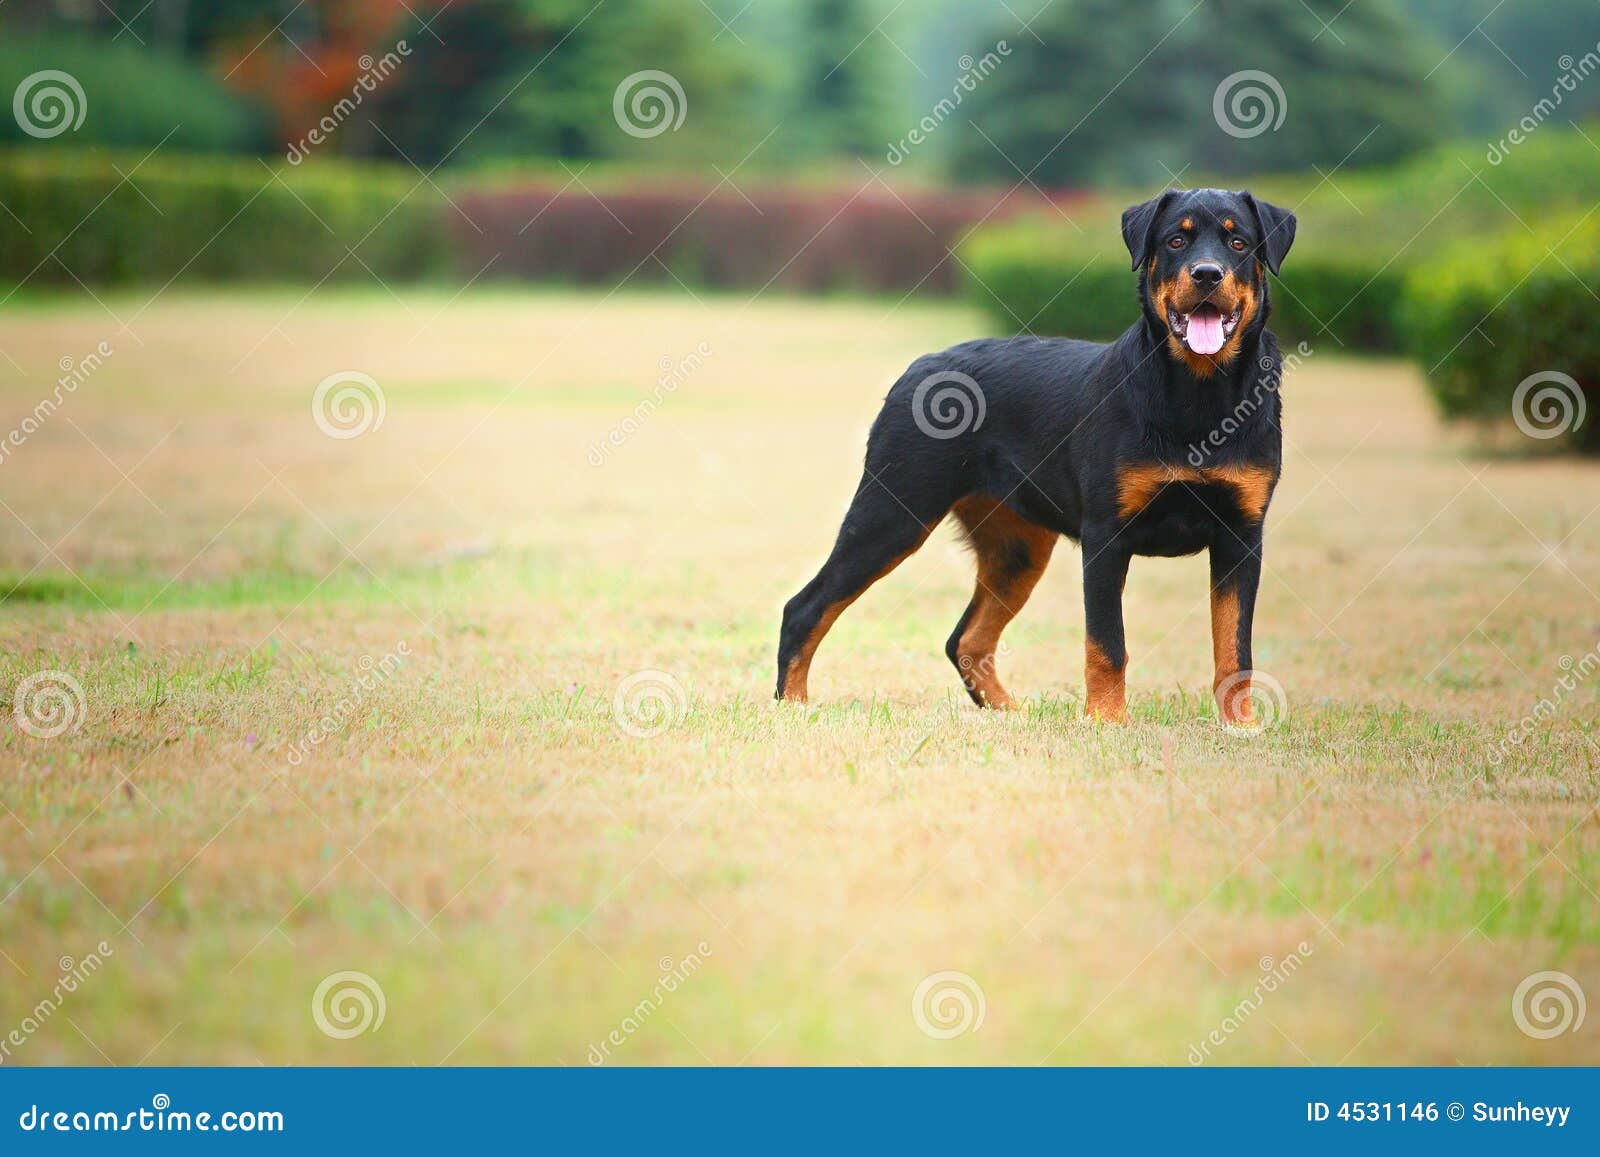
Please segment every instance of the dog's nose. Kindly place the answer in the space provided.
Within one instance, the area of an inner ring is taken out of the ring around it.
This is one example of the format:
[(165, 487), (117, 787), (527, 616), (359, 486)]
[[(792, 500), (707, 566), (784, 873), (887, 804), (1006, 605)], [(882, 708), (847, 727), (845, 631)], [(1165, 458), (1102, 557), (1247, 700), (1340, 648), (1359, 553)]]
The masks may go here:
[(1223, 270), (1220, 264), (1209, 262), (1199, 262), (1190, 267), (1191, 276), (1198, 286), (1208, 289), (1214, 288), (1220, 284), (1223, 276)]

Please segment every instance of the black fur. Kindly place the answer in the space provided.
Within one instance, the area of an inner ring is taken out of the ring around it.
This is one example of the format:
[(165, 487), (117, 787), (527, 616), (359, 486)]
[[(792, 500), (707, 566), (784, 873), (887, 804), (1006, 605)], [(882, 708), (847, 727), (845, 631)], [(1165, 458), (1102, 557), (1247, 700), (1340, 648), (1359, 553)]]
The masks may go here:
[[(983, 497), (1004, 504), (997, 527), (1015, 517), (1078, 541), (1082, 548), (1087, 637), (1114, 669), (1126, 665), (1120, 594), (1130, 557), (1212, 553), (1213, 586), (1238, 598), (1238, 666), (1250, 666), (1250, 622), (1259, 575), (1264, 501), (1253, 507), (1240, 487), (1199, 476), (1166, 484), (1137, 512), (1123, 514), (1119, 478), (1164, 467), (1242, 472), (1260, 481), (1269, 498), (1281, 468), (1279, 346), (1265, 326), (1269, 309), (1267, 271), (1276, 274), (1295, 236), (1295, 216), (1240, 191), (1171, 191), (1123, 213), (1122, 231), (1137, 277), (1142, 316), (1112, 343), (1029, 337), (972, 341), (916, 360), (890, 391), (870, 433), (863, 477), (822, 571), (785, 606), (778, 656), (777, 697), (784, 698), (790, 670), (808, 644), (814, 651), (830, 610), (847, 604), (917, 547), (956, 504)], [(1176, 339), (1156, 301), (1158, 293), (1204, 312), (1209, 265), (1221, 265), (1225, 287), (1254, 296), (1255, 306), (1213, 360), (1172, 348)], [(982, 394), (982, 416), (953, 437), (935, 437), (940, 389), (967, 391), (968, 378)], [(1033, 564), (1020, 536), (987, 546), (1001, 570)], [(965, 627), (983, 593), (981, 588), (946, 648), (953, 662)]]

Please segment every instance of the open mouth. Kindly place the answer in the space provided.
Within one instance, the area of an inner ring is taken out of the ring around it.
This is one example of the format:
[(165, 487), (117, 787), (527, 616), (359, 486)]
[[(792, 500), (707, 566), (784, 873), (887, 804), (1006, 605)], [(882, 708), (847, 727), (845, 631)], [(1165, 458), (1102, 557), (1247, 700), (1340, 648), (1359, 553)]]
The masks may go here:
[(1204, 355), (1215, 355), (1233, 335), (1241, 319), (1242, 305), (1225, 316), (1216, 305), (1205, 301), (1188, 313), (1181, 313), (1169, 306), (1167, 319), (1171, 330), (1192, 352)]

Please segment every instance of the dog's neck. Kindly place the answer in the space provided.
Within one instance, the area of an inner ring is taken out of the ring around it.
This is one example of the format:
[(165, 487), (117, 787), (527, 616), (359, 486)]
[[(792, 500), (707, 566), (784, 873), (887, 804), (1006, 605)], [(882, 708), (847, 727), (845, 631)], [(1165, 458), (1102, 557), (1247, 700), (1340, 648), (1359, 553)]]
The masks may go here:
[(1278, 358), (1264, 356), (1276, 347), (1265, 340), (1271, 303), (1267, 285), (1262, 280), (1259, 293), (1260, 307), (1247, 328), (1238, 335), (1233, 355), (1225, 361), (1210, 361), (1204, 368), (1210, 372), (1197, 372), (1191, 361), (1200, 362), (1198, 354), (1191, 359), (1175, 356), (1170, 343), (1170, 331), (1153, 306), (1144, 277), (1140, 279), (1141, 314), (1139, 358), (1159, 367), (1158, 377), (1163, 395), (1163, 414), (1177, 432), (1188, 433), (1211, 428), (1236, 410), (1241, 402), (1260, 389), (1264, 378), (1276, 382)]
[[(1166, 327), (1160, 324), (1158, 333), (1153, 326), (1148, 338), (1156, 347), (1154, 358), (1161, 364), (1163, 382), (1179, 398), (1211, 399), (1221, 403), (1237, 400), (1237, 396), (1248, 387), (1261, 370), (1258, 364), (1265, 325), (1263, 320), (1238, 335), (1232, 355), (1225, 360), (1202, 359), (1198, 356), (1188, 359), (1174, 356)], [(1205, 362), (1208, 372), (1197, 372), (1194, 362)]]
[(1148, 314), (1136, 328), (1138, 348), (1134, 356), (1157, 370), (1153, 376), (1158, 387), (1146, 419), (1151, 442), (1172, 452), (1206, 440), (1215, 431), (1229, 431), (1243, 413), (1251, 425), (1258, 418), (1275, 422), (1278, 409), (1275, 393), (1279, 372), (1274, 343), (1268, 341), (1265, 317), (1256, 319), (1248, 330), (1239, 335), (1236, 355), (1207, 375), (1196, 375), (1187, 362), (1172, 356), (1166, 326)]

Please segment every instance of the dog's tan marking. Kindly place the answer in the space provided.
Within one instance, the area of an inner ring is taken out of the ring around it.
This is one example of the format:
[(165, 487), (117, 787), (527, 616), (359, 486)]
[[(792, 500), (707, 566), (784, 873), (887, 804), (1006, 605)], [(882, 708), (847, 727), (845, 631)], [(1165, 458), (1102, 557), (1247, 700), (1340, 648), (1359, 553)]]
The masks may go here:
[(1270, 499), (1274, 480), (1271, 469), (1264, 466), (1233, 464), (1201, 470), (1202, 481), (1220, 481), (1233, 488), (1241, 510), (1251, 521), (1261, 521)]
[(1212, 589), (1210, 603), (1214, 666), (1214, 688), (1239, 670), (1238, 655), (1239, 601), (1236, 591), (1230, 590), (1219, 591)]
[(875, 583), (888, 574), (919, 548), (932, 530), (927, 527), (917, 544), (892, 560), (855, 593), (830, 605), (824, 613), (786, 669), (782, 699), (804, 704), (808, 699), (808, 676), (812, 659), (821, 641), (841, 614)]
[(843, 600), (830, 606), (825, 612), (788, 666), (784, 680), (783, 699), (803, 704), (808, 701), (808, 675), (812, 659), (821, 641), (836, 620), (853, 600)]
[(1222, 223), (1225, 231), (1231, 232), (1235, 230), (1236, 226), (1234, 220), (1231, 218), (1225, 218)]
[[(1227, 314), (1238, 308), (1240, 315), (1239, 322), (1220, 350), (1214, 356), (1194, 353), (1174, 333), (1168, 332), (1167, 344), (1174, 359), (1182, 361), (1198, 379), (1208, 379), (1221, 367), (1229, 365), (1237, 355), (1242, 335), (1247, 331), (1259, 307), (1259, 300), (1254, 283), (1240, 280), (1232, 269), (1225, 273), (1221, 284), (1208, 296)], [(1194, 289), (1186, 294), (1179, 292), (1186, 287), (1173, 283), (1162, 283), (1151, 296), (1158, 313), (1165, 320), (1169, 306), (1182, 314), (1191, 313), (1206, 297)], [(1257, 279), (1261, 276), (1257, 262)]]
[[(1238, 635), (1240, 610), (1236, 591), (1211, 591), (1211, 613), (1214, 659), (1214, 677), (1213, 686), (1220, 720), (1225, 725), (1250, 727), (1254, 725), (1250, 677), (1240, 675)], [(1226, 697), (1221, 694), (1224, 684), (1228, 684)]]
[(1185, 472), (1193, 472), (1189, 467), (1172, 467), (1157, 463), (1140, 463), (1120, 466), (1117, 471), (1118, 511), (1120, 517), (1127, 519), (1146, 507), (1154, 498), (1161, 488), (1169, 483), (1181, 480)]
[[(1240, 310), (1240, 320), (1234, 334), (1235, 340), (1247, 330), (1259, 306), (1259, 302), (1255, 283), (1239, 281), (1233, 272), (1229, 271), (1224, 280), (1225, 292), (1228, 287), (1233, 287), (1236, 301)], [(1224, 350), (1219, 352), (1219, 357), (1229, 349), (1226, 344)]]
[(1194, 228), (1193, 219), (1186, 217), (1180, 221), (1180, 228), (1186, 231), (1192, 231)]
[[(1172, 298), (1174, 286), (1172, 281), (1155, 283), (1151, 289), (1152, 306), (1160, 317), (1164, 320), (1167, 316), (1169, 306)], [(1150, 273), (1154, 274), (1156, 260), (1152, 258)]]
[(1112, 665), (1102, 650), (1091, 638), (1086, 643), (1086, 716), (1110, 722), (1121, 722), (1127, 720), (1125, 680), (1126, 662), (1120, 667)]
[(1120, 517), (1127, 519), (1144, 509), (1164, 486), (1174, 483), (1221, 484), (1232, 490), (1240, 510), (1253, 522), (1262, 518), (1271, 495), (1273, 479), (1270, 469), (1263, 466), (1231, 464), (1211, 467), (1174, 466), (1160, 463), (1136, 463), (1119, 467), (1117, 471), (1118, 511)]
[[(1001, 633), (1024, 605), (1043, 574), (1059, 536), (1056, 532), (1026, 519), (991, 498), (976, 495), (959, 501), (952, 510), (963, 526), (978, 558), (978, 574), (972, 612), (957, 643), (957, 665), (964, 683), (988, 708), (1011, 709), (1018, 705), (997, 677), (996, 653)], [(1019, 567), (1018, 554), (1026, 557)]]

